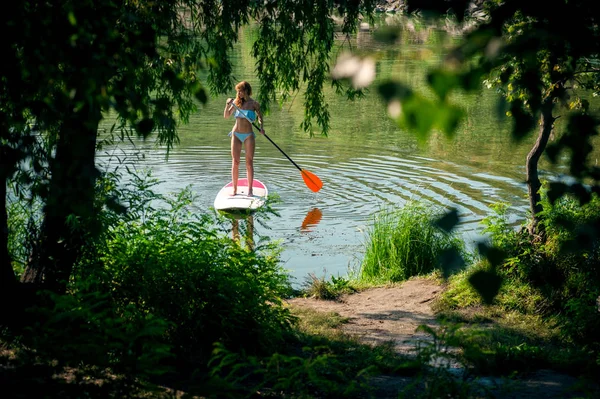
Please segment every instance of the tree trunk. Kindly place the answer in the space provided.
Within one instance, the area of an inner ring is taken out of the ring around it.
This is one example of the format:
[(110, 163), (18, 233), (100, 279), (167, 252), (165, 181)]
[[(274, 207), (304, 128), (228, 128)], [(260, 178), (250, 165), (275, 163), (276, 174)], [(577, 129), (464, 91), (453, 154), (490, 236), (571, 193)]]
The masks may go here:
[(101, 118), (100, 110), (88, 103), (81, 110), (72, 114), (66, 119), (59, 136), (55, 156), (51, 163), (51, 179), (47, 201), (44, 208), (44, 215), (39, 238), (33, 250), (32, 258), (22, 277), (22, 282), (35, 284), (39, 288), (49, 289), (55, 292), (64, 293), (75, 263), (79, 256), (89, 234), (93, 230), (94, 196), (94, 189), (97, 172), (95, 168), (95, 152), (98, 124)]
[(0, 163), (0, 296), (4, 299), (13, 292), (17, 283), (8, 249), (8, 229), (7, 208), (7, 204), (6, 200), (7, 196), (7, 184), (6, 169), (5, 165)]
[(538, 166), (540, 158), (546, 148), (550, 136), (552, 131), (555, 119), (552, 115), (553, 105), (553, 99), (550, 95), (542, 104), (541, 109), (540, 128), (537, 140), (527, 157), (526, 166), (526, 184), (527, 182), (530, 209), (532, 217), (529, 227), (529, 233), (533, 236), (543, 240), (545, 239), (545, 232), (541, 224), (539, 215), (542, 211), (540, 190), (541, 188), (541, 183), (539, 179)]

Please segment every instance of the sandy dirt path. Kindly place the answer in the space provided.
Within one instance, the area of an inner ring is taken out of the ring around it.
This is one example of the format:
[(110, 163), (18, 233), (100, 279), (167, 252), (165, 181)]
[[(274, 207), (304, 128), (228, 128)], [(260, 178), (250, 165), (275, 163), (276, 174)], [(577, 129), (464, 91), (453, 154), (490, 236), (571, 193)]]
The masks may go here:
[(429, 336), (421, 332), (416, 332), (417, 327), (423, 324), (433, 327), (439, 326), (431, 306), (432, 302), (441, 291), (441, 287), (434, 280), (420, 279), (405, 281), (401, 286), (376, 288), (344, 296), (338, 301), (328, 301), (311, 298), (295, 298), (289, 301), (291, 305), (311, 308), (323, 312), (334, 312), (349, 319), (348, 323), (343, 326), (343, 331), (359, 336), (363, 342), (372, 343), (392, 342), (399, 353), (413, 353), (418, 342), (429, 340)]
[[(431, 335), (415, 331), (422, 324), (435, 328), (439, 326), (431, 305), (443, 289), (435, 280), (415, 278), (407, 281), (397, 286), (374, 288), (341, 297), (339, 301), (320, 300), (313, 298), (294, 298), (289, 301), (290, 305), (309, 308), (322, 312), (334, 312), (349, 319), (341, 330), (359, 337), (362, 342), (374, 344), (391, 342), (400, 354), (415, 354), (418, 342), (431, 342)], [(477, 383), (491, 391), (493, 396), (476, 396), (508, 399), (519, 398), (548, 399), (597, 397), (571, 391), (578, 382), (576, 378), (549, 370), (540, 370), (516, 381), (507, 381), (501, 378), (479, 378)], [(397, 398), (400, 391), (408, 382), (407, 377), (381, 376), (373, 380), (378, 387), (378, 398)]]

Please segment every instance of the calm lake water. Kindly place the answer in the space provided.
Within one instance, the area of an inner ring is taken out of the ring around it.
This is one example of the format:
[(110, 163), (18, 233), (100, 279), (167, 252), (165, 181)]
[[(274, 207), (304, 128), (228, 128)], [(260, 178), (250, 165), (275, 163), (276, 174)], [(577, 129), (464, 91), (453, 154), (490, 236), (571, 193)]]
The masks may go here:
[[(298, 170), (264, 137), (257, 137), (255, 160), (255, 177), (267, 184), (271, 193), (279, 196), (281, 201), (274, 206), (279, 215), (262, 221), (257, 215), (254, 225), (254, 239), (266, 238), (280, 242), (283, 248), (281, 260), (297, 284), (302, 284), (308, 274), (344, 276), (361, 262), (367, 237), (374, 213), (391, 206), (401, 206), (409, 200), (422, 199), (443, 207), (457, 207), (461, 216), (460, 233), (468, 245), (481, 238), (481, 220), (490, 214), (489, 205), (498, 202), (511, 203), (510, 213), (515, 222), (527, 216), (526, 188), (524, 182), (525, 157), (531, 146), (533, 137), (518, 145), (511, 143), (508, 124), (502, 125), (497, 118), (495, 108), (496, 94), (490, 91), (475, 95), (457, 96), (456, 101), (466, 109), (468, 117), (453, 141), (435, 134), (424, 144), (419, 144), (414, 135), (398, 128), (388, 116), (386, 109), (373, 86), (364, 99), (349, 101), (330, 92), (327, 97), (331, 113), (331, 131), (328, 137), (311, 137), (299, 128), (303, 115), (301, 94), (281, 109), (274, 109), (265, 119), (266, 133), (301, 167), (314, 173), (324, 182), (323, 190), (315, 194), (306, 187)], [(189, 185), (197, 195), (200, 207), (210, 213), (216, 192), (230, 180), (230, 140), (227, 135), (233, 125), (233, 119), (223, 120), (222, 113), (226, 98), (235, 94), (232, 89), (231, 94), (212, 99), (191, 118), (190, 123), (179, 128), (180, 144), (171, 150), (167, 161), (165, 149), (157, 148), (150, 142), (136, 142), (134, 147), (145, 152), (145, 159), (137, 164), (138, 168), (149, 167), (162, 183), (157, 187), (161, 193), (177, 192)], [(409, 84), (427, 95), (424, 79), (428, 69), (440, 64), (453, 39), (435, 29), (422, 26), (405, 31), (401, 43), (393, 46), (376, 43), (369, 32), (361, 32), (350, 41), (357, 52), (375, 57), (378, 64), (378, 79), (393, 78)], [(255, 64), (250, 54), (252, 32), (250, 28), (242, 33), (242, 39), (234, 54), (238, 80), (249, 80), (256, 92), (260, 86), (253, 73)], [(99, 163), (106, 163), (111, 153), (131, 152), (134, 146), (121, 144), (118, 152), (104, 150), (98, 154)], [(245, 168), (242, 160), (241, 172), (245, 177)]]

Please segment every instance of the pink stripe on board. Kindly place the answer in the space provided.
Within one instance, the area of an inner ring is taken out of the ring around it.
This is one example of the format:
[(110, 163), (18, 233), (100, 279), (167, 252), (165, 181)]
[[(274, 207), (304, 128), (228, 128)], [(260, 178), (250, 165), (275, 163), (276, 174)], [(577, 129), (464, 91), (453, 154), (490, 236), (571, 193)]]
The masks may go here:
[[(266, 187), (263, 183), (258, 180), (254, 179), (256, 180), (253, 180), (253, 188), (260, 188), (265, 189)], [(248, 182), (246, 178), (241, 178), (243, 179), (238, 179), (238, 186), (247, 186), (248, 184)], [(231, 187), (233, 186), (233, 182), (229, 182), (225, 187)]]

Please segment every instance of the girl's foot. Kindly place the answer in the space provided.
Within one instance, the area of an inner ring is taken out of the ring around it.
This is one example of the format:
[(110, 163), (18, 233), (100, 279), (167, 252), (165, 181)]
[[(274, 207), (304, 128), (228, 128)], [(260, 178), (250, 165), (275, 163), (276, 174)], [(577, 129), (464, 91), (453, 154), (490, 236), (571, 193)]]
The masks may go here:
[(253, 192), (251, 191), (249, 191), (247, 195), (247, 196), (252, 197), (253, 196)]

